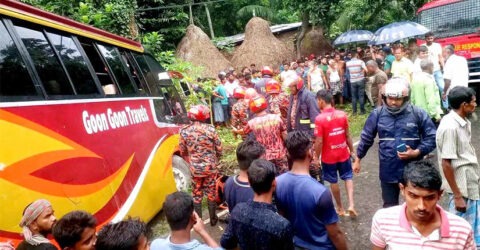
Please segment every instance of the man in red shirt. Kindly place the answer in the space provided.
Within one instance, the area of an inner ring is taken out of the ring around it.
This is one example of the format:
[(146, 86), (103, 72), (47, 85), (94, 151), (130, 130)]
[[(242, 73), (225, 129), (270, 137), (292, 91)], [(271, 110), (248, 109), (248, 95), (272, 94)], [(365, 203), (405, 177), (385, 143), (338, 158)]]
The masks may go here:
[(338, 176), (337, 171), (340, 175), (340, 177), (345, 183), (349, 203), (348, 212), (351, 217), (357, 216), (354, 206), (353, 191), (353, 177), (352, 166), (350, 156), (355, 157), (351, 138), (349, 133), (347, 116), (345, 112), (337, 110), (331, 106), (333, 97), (328, 90), (320, 90), (317, 94), (317, 99), (318, 105), (322, 112), (316, 117), (314, 133), (316, 137), (315, 145), (316, 163), (321, 159), (324, 180), (330, 183), (331, 191), (335, 199), (337, 207), (337, 212), (340, 216), (345, 215), (345, 211), (342, 205), (340, 194), (340, 190), (338, 184)]

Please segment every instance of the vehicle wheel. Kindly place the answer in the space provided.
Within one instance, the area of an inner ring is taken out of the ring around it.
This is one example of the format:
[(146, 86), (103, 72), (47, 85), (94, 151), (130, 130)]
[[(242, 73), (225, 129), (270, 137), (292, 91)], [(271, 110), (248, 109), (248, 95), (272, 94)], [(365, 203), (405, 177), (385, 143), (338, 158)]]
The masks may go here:
[(191, 175), (189, 167), (186, 161), (183, 160), (180, 156), (174, 155), (172, 158), (172, 165), (174, 177), (176, 185), (178, 191), (187, 191), (190, 186), (191, 182)]

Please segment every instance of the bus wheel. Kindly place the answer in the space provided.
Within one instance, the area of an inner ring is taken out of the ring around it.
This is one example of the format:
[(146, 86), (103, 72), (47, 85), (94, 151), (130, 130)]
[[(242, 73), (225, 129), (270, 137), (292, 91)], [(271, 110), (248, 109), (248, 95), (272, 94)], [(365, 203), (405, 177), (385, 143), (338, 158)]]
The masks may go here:
[(174, 155), (172, 159), (172, 164), (174, 177), (176, 185), (178, 191), (187, 191), (190, 186), (191, 182), (191, 175), (189, 167), (186, 161), (183, 160), (180, 156)]

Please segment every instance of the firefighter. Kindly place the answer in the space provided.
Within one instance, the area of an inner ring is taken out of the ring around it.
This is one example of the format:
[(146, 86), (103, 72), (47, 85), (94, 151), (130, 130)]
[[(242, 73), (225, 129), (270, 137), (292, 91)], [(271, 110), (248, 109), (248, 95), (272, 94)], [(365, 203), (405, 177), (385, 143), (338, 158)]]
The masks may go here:
[(261, 71), (262, 77), (256, 84), (255, 82), (255, 90), (260, 94), (265, 97), (267, 93), (266, 92), (266, 83), (272, 79), (273, 75), (273, 70), (268, 66), (264, 66)]
[(274, 114), (280, 115), (280, 116), (285, 124), (286, 124), (287, 113), (289, 104), (289, 99), (287, 95), (281, 91), (281, 84), (277, 81), (273, 79), (272, 79), (267, 82), (265, 87), (267, 95), (267, 101), (269, 105), (269, 111)]
[(248, 101), (245, 97), (246, 92), (245, 88), (241, 87), (238, 87), (234, 89), (233, 96), (237, 101), (233, 106), (232, 109), (232, 115), (231, 113), (232, 121), (232, 130), (235, 138), (236, 137), (241, 133), (247, 124), (248, 120)]
[(191, 106), (187, 114), (192, 121), (192, 123), (185, 126), (180, 130), (180, 142), (179, 144), (182, 157), (190, 164), (190, 168), (192, 175), (192, 194), (194, 201), (194, 208), (198, 215), (202, 218), (202, 200), (205, 193), (207, 195), (208, 203), (208, 208), (210, 219), (210, 223), (213, 227), (218, 221), (216, 213), (216, 179), (218, 172), (217, 166), (221, 155), (221, 142), (214, 126), (204, 122), (210, 118), (210, 110), (204, 105)]
[(288, 86), (291, 94), (287, 114), (287, 126), (288, 132), (295, 130), (301, 130), (306, 132), (310, 134), (314, 139), (314, 135), (313, 131), (315, 127), (315, 120), (320, 111), (314, 94), (307, 90), (304, 85), (303, 81), (300, 77), (294, 78), (296, 79), (290, 78), (283, 83)]
[(279, 116), (275, 114), (271, 114), (267, 112), (268, 104), (266, 100), (263, 96), (259, 96), (249, 101), (249, 108), (251, 112), (255, 114), (255, 117), (250, 120), (244, 130), (244, 134), (252, 133), (256, 140), (264, 146), (265, 150), (265, 159), (270, 161), (276, 165), (277, 169), (277, 175), (288, 171), (288, 165), (286, 157), (286, 150), (284, 142), (287, 134), (286, 131), (286, 125)]

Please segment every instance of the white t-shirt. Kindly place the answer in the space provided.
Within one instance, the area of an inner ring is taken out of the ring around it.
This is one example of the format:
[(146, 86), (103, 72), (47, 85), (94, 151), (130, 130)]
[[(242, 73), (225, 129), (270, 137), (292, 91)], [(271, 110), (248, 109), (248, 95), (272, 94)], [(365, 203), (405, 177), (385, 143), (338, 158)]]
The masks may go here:
[(288, 81), (285, 80), (290, 79), (297, 79), (298, 77), (298, 76), (295, 70), (290, 70), (282, 72), (281, 77), (282, 84), (282, 88), (285, 92), (286, 89), (288, 89), (288, 85), (285, 84), (288, 84)]
[(434, 71), (436, 71), (440, 70), (439, 57), (442, 53), (442, 48), (440, 44), (438, 43), (433, 42), (429, 47), (426, 43), (422, 45), (425, 45), (428, 49), (428, 55), (430, 60), (432, 60), (434, 67)]
[(467, 61), (464, 57), (453, 54), (448, 59), (445, 64), (443, 77), (450, 80), (450, 86), (447, 92), (451, 89), (456, 86), (463, 86), (468, 87), (469, 73), (468, 65)]
[(415, 62), (413, 64), (413, 74), (419, 73), (422, 72), (421, 65), (420, 67), (420, 62), (423, 60), (419, 58), (416, 58)]
[(234, 93), (235, 88), (239, 87), (239, 85), (238, 80), (234, 80), (233, 82), (229, 82), (228, 80), (226, 81), (224, 86), (227, 92), (228, 97), (232, 97), (233, 95), (233, 91)]

